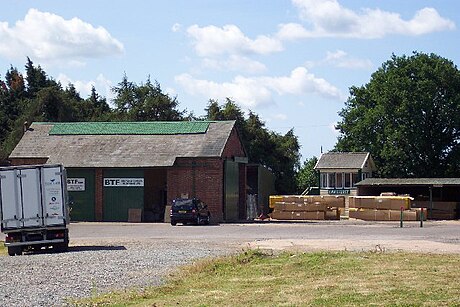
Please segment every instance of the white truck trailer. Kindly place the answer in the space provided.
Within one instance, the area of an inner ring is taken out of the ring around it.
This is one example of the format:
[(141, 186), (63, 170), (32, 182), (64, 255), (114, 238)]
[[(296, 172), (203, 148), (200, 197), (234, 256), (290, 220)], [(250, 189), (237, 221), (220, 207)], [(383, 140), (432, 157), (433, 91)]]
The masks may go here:
[(0, 168), (0, 208), (1, 230), (6, 236), (5, 243), (9, 256), (20, 255), (25, 251), (51, 247), (55, 250), (61, 252), (67, 250), (69, 242), (68, 229), (69, 218), (67, 202), (66, 175), (64, 167), (60, 165), (34, 165), (32, 166), (17, 166)]

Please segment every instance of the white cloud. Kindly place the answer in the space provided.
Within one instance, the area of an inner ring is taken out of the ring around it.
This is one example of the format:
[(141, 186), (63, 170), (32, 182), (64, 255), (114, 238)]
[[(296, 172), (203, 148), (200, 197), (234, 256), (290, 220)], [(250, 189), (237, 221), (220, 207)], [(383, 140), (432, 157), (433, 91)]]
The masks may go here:
[(251, 78), (239, 76), (235, 77), (231, 82), (218, 83), (213, 81), (197, 79), (188, 74), (182, 74), (175, 77), (175, 81), (185, 89), (189, 93), (193, 95), (201, 95), (210, 98), (222, 99), (226, 97), (230, 97), (247, 108), (252, 108), (273, 103), (273, 95), (293, 95), (316, 94), (329, 99), (340, 100), (344, 100), (345, 98), (338, 88), (332, 85), (322, 78), (318, 78), (314, 75), (308, 72), (306, 68), (302, 67), (298, 67), (293, 70), (289, 76), (277, 77), (255, 77)]
[(102, 74), (98, 75), (95, 80), (86, 81), (78, 80), (73, 80), (65, 74), (59, 74), (57, 80), (61, 83), (63, 87), (67, 87), (70, 82), (75, 86), (75, 88), (82, 98), (86, 98), (90, 96), (91, 92), (92, 86), (94, 86), (99, 95), (103, 96), (110, 100), (115, 96), (111, 91), (112, 86), (113, 86), (112, 82), (108, 79)]
[(174, 32), (177, 32), (181, 30), (182, 26), (181, 24), (177, 23), (176, 23), (172, 26), (171, 30)]
[(226, 54), (268, 54), (284, 50), (282, 44), (279, 40), (267, 36), (261, 35), (254, 39), (249, 38), (235, 25), (226, 25), (221, 28), (212, 25), (204, 27), (200, 27), (197, 25), (192, 25), (187, 30), (187, 32), (192, 39), (195, 50), (199, 56), (205, 57)]
[(70, 60), (81, 62), (81, 59), (99, 57), (119, 54), (123, 53), (124, 49), (123, 44), (111, 36), (109, 32), (103, 27), (95, 27), (77, 18), (65, 19), (60, 16), (50, 13), (41, 11), (34, 9), (30, 9), (23, 20), (18, 20), (13, 27), (6, 22), (0, 22), (0, 55), (10, 58), (22, 58), (26, 56), (42, 61), (52, 62), (62, 60)]
[(237, 55), (230, 55), (227, 60), (219, 60), (211, 58), (205, 58), (202, 62), (204, 67), (217, 70), (228, 71), (240, 71), (248, 73), (261, 73), (266, 71), (267, 69), (265, 65), (258, 61), (256, 61), (246, 57)]
[(300, 10), (300, 17), (305, 21), (310, 24), (311, 29), (306, 29), (302, 25), (293, 23), (280, 25), (277, 37), (280, 39), (290, 40), (294, 39), (314, 37), (329, 37), (362, 38), (368, 39), (379, 38), (392, 34), (409, 35), (421, 35), (441, 31), (455, 29), (455, 23), (448, 19), (441, 17), (437, 11), (433, 8), (424, 8), (416, 12), (412, 19), (408, 20), (404, 20), (398, 13), (389, 12), (378, 9), (371, 9), (367, 8), (357, 12), (341, 6), (337, 0), (292, 0), (293, 4)]
[(285, 121), (289, 118), (288, 117), (286, 114), (278, 113), (280, 114), (275, 114), (273, 117), (274, 120), (279, 121)]
[(306, 66), (310, 68), (317, 66), (324, 65), (329, 65), (341, 68), (354, 69), (372, 69), (373, 65), (370, 59), (361, 59), (352, 57), (348, 55), (345, 51), (341, 50), (337, 50), (333, 52), (328, 51), (324, 59), (317, 61), (310, 61), (306, 63)]
[(269, 89), (268, 89), (262, 85), (258, 84), (257, 80), (238, 76), (231, 82), (218, 83), (213, 81), (196, 79), (188, 74), (182, 74), (175, 77), (175, 81), (185, 89), (189, 93), (193, 95), (201, 95), (210, 98), (223, 99), (227, 97), (233, 99), (247, 108), (253, 108), (261, 104), (267, 104), (271, 103), (271, 98), (272, 94)]

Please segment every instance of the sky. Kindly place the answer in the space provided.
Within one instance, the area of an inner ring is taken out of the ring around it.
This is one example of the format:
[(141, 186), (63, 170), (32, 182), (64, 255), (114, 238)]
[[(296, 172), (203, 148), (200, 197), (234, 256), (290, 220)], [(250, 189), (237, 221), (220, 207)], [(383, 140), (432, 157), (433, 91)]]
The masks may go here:
[(209, 99), (217, 99), (222, 105), (227, 97), (235, 101), (246, 113), (250, 110), (258, 114), (268, 129), (283, 134), (293, 128), (301, 146), (302, 161), (333, 149), (339, 135), (334, 126), (340, 120), (339, 111), (344, 108), (352, 86), (362, 86), (369, 82), (373, 73), (394, 54), (411, 56), (412, 52), (434, 53), (450, 60), (457, 66), (460, 62), (460, 1), (388, 0), (188, 0), (148, 1), (88, 0), (70, 1), (40, 0), (32, 1), (0, 0), (0, 79), (4, 78), (6, 71), (12, 66), (24, 72), (27, 57), (65, 87), (72, 82), (83, 98), (88, 97), (92, 86), (110, 101), (113, 96), (111, 88), (121, 81), (124, 75), (137, 84), (145, 83), (148, 78), (159, 82), (163, 91), (178, 99), (180, 109), (191, 111), (197, 116), (204, 115)]

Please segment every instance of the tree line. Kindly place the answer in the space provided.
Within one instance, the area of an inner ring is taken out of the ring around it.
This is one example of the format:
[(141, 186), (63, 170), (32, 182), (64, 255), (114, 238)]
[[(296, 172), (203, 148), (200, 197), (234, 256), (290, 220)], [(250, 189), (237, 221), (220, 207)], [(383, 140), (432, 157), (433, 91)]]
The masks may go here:
[[(390, 178), (413, 178), (460, 177), (460, 71), (452, 61), (435, 54), (414, 52), (409, 56), (397, 56), (393, 54), (389, 60), (385, 62), (372, 74), (369, 82), (361, 86), (352, 86), (344, 107), (339, 113), (340, 120), (336, 127), (340, 134), (333, 151), (340, 152), (352, 152), (361, 151), (370, 152), (377, 166), (377, 177)], [(318, 186), (318, 180), (314, 167), (317, 161), (317, 156), (306, 160), (300, 168), (296, 178), (298, 187)]]
[(0, 161), (6, 165), (8, 156), (22, 137), (24, 122), (74, 122), (97, 121), (173, 121), (196, 120), (235, 120), (250, 162), (262, 164), (272, 171), (276, 179), (275, 183), (278, 193), (295, 193), (304, 188), (298, 186), (296, 178), (300, 164), (300, 146), (297, 137), (292, 129), (283, 135), (269, 130), (257, 114), (251, 111), (246, 115), (236, 102), (228, 98), (221, 104), (216, 100), (209, 100), (203, 116), (196, 116), (190, 111), (180, 109), (178, 99), (165, 93), (157, 81), (151, 81), (149, 76), (145, 82), (138, 84), (129, 80), (125, 74), (120, 82), (111, 89), (114, 94), (111, 108), (105, 97), (100, 96), (93, 85), (90, 96), (83, 99), (71, 83), (64, 86), (46, 74), (44, 70), (27, 58), (24, 76), (16, 67), (10, 67), (2, 80), (0, 74)]

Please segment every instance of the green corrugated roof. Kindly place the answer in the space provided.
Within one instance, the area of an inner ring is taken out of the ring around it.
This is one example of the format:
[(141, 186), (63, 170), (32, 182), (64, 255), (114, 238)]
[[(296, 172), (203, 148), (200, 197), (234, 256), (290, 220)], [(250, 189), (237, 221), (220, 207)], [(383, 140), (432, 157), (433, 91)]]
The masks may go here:
[(200, 121), (166, 122), (157, 121), (159, 122), (87, 122), (65, 123), (41, 123), (44, 124), (52, 124), (53, 126), (48, 134), (52, 135), (164, 135), (187, 134), (199, 134), (206, 133), (210, 122)]

